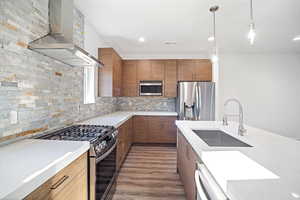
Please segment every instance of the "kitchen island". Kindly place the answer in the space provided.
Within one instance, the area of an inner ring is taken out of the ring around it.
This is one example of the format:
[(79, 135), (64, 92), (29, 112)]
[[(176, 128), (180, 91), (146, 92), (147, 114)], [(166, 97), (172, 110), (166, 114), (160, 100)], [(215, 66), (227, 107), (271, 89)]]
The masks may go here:
[[(229, 126), (223, 126), (221, 122), (175, 121), (180, 134), (182, 134), (193, 150), (196, 156), (198, 161), (203, 163), (207, 168), (212, 176), (228, 197), (232, 200), (291, 200), (300, 198), (300, 142), (283, 136), (249, 126), (245, 126), (247, 130), (244, 136), (237, 135), (238, 124), (230, 121)], [(193, 130), (220, 130), (253, 147), (216, 147), (210, 146), (201, 139)]]

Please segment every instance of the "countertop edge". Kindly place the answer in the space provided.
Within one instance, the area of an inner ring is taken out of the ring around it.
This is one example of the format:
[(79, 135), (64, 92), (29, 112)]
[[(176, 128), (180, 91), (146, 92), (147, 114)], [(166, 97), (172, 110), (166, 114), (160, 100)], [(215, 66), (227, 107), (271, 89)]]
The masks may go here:
[[(76, 124), (81, 124), (100, 125), (110, 125), (115, 127), (116, 128), (120, 127), (123, 124), (132, 117), (137, 116), (153, 116), (172, 117), (176, 117), (179, 115), (175, 112), (169, 111), (119, 111), (104, 115), (99, 115), (101, 116), (90, 118), (92, 119), (82, 121)], [(117, 118), (115, 119), (109, 119), (109, 123), (107, 120), (107, 118)], [(95, 123), (96, 122), (92, 122), (96, 120), (99, 121), (99, 122)], [(105, 121), (104, 122), (100, 122), (101, 120)]]
[(45, 168), (41, 169), (43, 172), (24, 184), (19, 185), (15, 190), (11, 191), (8, 193), (1, 196), (0, 195), (0, 199), (13, 200), (19, 199), (23, 199), (43, 184), (48, 180), (70, 164), (90, 149), (90, 144), (87, 142), (83, 142), (84, 144), (74, 152), (53, 165), (51, 167), (45, 166)]

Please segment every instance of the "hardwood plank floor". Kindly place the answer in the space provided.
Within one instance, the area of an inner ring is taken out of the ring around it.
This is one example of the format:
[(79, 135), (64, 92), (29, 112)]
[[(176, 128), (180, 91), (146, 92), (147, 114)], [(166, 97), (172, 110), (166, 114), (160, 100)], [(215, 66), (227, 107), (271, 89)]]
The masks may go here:
[(186, 200), (184, 190), (178, 174), (176, 172), (176, 147), (136, 146), (132, 146), (131, 150), (128, 155), (121, 169), (117, 182), (116, 194), (113, 196), (113, 200)]

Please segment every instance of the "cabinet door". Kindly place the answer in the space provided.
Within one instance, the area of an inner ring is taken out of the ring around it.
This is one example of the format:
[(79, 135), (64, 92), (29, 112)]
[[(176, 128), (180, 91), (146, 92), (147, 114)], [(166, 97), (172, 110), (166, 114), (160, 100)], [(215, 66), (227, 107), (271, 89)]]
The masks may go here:
[(151, 61), (149, 60), (139, 60), (137, 66), (137, 72), (138, 82), (142, 80), (151, 80)]
[(118, 129), (118, 136), (117, 153), (117, 169), (121, 169), (120, 168), (126, 156), (126, 128), (124, 123), (123, 125), (121, 125)]
[(148, 117), (149, 124), (148, 139), (149, 137), (148, 142), (151, 143), (176, 143), (176, 128), (174, 128), (176, 118), (172, 117), (161, 117), (155, 116), (153, 117)]
[(132, 146), (133, 140), (133, 121), (131, 117), (127, 122), (127, 129), (128, 135), (129, 147), (129, 151), (131, 146)]
[(177, 119), (177, 117), (165, 117), (162, 121), (164, 122), (164, 126), (165, 140), (166, 143), (172, 143), (176, 144), (176, 137), (177, 129), (175, 123), (175, 122)]
[(134, 142), (137, 143), (147, 143), (148, 141), (148, 137), (149, 125), (147, 117), (141, 116), (135, 116), (133, 120), (134, 132)]
[(117, 170), (119, 170), (121, 168), (123, 161), (125, 144), (124, 145), (124, 141), (119, 140), (117, 146), (117, 153), (116, 160)]
[(193, 81), (194, 79), (195, 62), (194, 60), (178, 60), (178, 80), (181, 81)]
[(196, 200), (196, 186), (194, 177), (194, 173), (196, 169), (196, 162), (197, 158), (195, 153), (194, 153), (192, 148), (181, 133), (178, 130), (177, 153), (177, 165), (179, 174), (184, 186), (185, 193), (186, 193), (187, 200)]
[(151, 80), (164, 80), (165, 70), (165, 62), (163, 61), (151, 61)]
[(121, 96), (122, 82), (122, 62), (121, 57), (119, 57), (115, 52), (113, 55), (113, 96), (117, 97)]
[(137, 77), (137, 62), (139, 61), (131, 61), (126, 60), (128, 61), (123, 61), (122, 72), (123, 79), (122, 80), (122, 96), (133, 97), (138, 96)]
[(204, 59), (200, 59), (202, 60), (196, 60), (195, 63), (195, 67), (193, 79), (195, 81), (212, 81), (212, 62), (211, 64), (210, 60)]
[(177, 169), (181, 179), (182, 183), (185, 184), (185, 178), (184, 180), (185, 174), (183, 173), (185, 173), (184, 169), (185, 155), (186, 157), (184, 147), (185, 146), (184, 143), (183, 136), (178, 133), (177, 134)]
[(27, 200), (59, 200), (68, 199), (83, 200), (87, 200), (88, 195), (87, 192), (87, 180), (88, 182), (87, 175), (87, 152), (81, 156), (59, 172), (30, 194), (24, 199)]
[(167, 97), (177, 97), (177, 63), (174, 59), (174, 61), (165, 61), (165, 71), (164, 92), (164, 96)]
[(99, 55), (99, 59), (103, 62), (104, 66), (98, 69), (98, 96), (105, 97), (112, 97), (113, 95), (113, 60), (112, 51), (114, 51), (110, 48), (101, 48), (98, 53)]
[(70, 184), (57, 194), (58, 195), (49, 198), (52, 200), (64, 200), (68, 199), (77, 200), (87, 200), (87, 170), (85, 170), (74, 179), (71, 184)]

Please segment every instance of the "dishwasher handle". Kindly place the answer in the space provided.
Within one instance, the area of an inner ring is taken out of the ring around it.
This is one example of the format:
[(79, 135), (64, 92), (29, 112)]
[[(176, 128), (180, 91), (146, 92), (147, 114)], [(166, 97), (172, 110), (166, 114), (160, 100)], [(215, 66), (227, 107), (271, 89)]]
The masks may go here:
[(198, 192), (199, 196), (200, 196), (200, 200), (229, 200), (225, 193), (223, 191), (210, 174), (210, 173), (204, 164), (198, 164), (198, 168), (195, 172), (195, 179)]
[(199, 170), (195, 170), (195, 180), (197, 192), (197, 200), (210, 200), (206, 193), (205, 194), (205, 189), (200, 182), (200, 177)]

